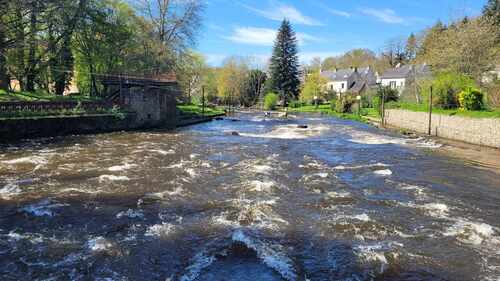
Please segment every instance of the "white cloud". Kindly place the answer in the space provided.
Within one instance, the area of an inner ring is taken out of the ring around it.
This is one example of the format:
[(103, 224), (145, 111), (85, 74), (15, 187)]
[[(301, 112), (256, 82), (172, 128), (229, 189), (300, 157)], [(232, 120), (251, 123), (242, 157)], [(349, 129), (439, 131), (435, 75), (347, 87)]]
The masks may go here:
[[(343, 52), (299, 52), (299, 60), (301, 64), (306, 64), (311, 62), (314, 58), (318, 57), (323, 60), (329, 57), (333, 57), (338, 56), (343, 54)], [(270, 53), (268, 54), (251, 54), (245, 57), (253, 64), (255, 68), (264, 68), (269, 62), (271, 55)], [(226, 58), (231, 57), (227, 54), (204, 54), (207, 59), (207, 63), (212, 66), (221, 66)]]
[(340, 16), (348, 18), (352, 17), (351, 16), (351, 14), (347, 12), (335, 9), (330, 8), (326, 8), (326, 9), (329, 13), (333, 15)]
[[(236, 27), (233, 31), (232, 35), (223, 37), (233, 42), (244, 44), (266, 46), (273, 46), (277, 34), (277, 30), (267, 28), (249, 27)], [(310, 42), (318, 42), (323, 41), (322, 39), (305, 33), (297, 33), (297, 40), (300, 45), (305, 45)]]
[(302, 14), (298, 9), (293, 6), (277, 2), (272, 2), (272, 5), (266, 10), (260, 9), (246, 5), (242, 5), (246, 8), (266, 18), (277, 21), (281, 21), (286, 18), (291, 22), (296, 24), (300, 24), (314, 26), (319, 26), (324, 25), (317, 20)]
[(406, 23), (405, 19), (397, 15), (395, 11), (391, 9), (381, 9), (363, 8), (365, 9), (361, 9), (361, 12), (366, 15), (374, 17), (383, 22), (393, 24), (404, 24)]

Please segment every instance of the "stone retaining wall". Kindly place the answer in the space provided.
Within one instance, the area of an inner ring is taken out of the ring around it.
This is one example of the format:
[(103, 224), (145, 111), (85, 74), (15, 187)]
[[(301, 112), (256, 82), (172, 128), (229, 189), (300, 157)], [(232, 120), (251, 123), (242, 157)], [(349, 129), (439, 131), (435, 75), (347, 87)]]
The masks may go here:
[[(500, 148), (500, 118), (471, 118), (456, 116), (450, 116), (438, 114), (433, 114), (432, 117), (431, 131), (432, 135), (449, 139), (461, 141), (474, 144)], [(424, 112), (417, 112), (395, 109), (386, 110), (386, 124), (392, 126), (407, 129), (421, 133), (428, 133), (429, 121), (428, 113)]]
[(5, 119), (0, 120), (0, 142), (5, 142), (16, 141), (20, 139), (57, 136), (75, 134), (87, 134), (125, 130), (132, 130), (142, 128), (139, 124), (135, 122), (135, 114), (128, 114), (124, 119), (118, 118), (112, 115), (98, 115), (55, 117), (39, 117), (27, 118)]

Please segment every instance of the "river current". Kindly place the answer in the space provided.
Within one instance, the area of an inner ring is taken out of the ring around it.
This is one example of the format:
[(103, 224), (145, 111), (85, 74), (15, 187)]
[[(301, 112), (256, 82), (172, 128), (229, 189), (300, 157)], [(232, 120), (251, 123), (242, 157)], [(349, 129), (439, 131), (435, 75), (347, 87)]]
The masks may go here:
[(239, 114), (232, 117), (175, 131), (131, 132), (41, 139), (0, 146), (0, 280), (160, 280), (164, 281), (219, 280), (451, 280), (500, 280), (500, 173), (479, 167), (472, 163), (440, 154), (441, 145), (428, 139), (406, 137), (354, 122), (310, 115), (292, 116), (288, 119), (266, 118), (261, 114)]

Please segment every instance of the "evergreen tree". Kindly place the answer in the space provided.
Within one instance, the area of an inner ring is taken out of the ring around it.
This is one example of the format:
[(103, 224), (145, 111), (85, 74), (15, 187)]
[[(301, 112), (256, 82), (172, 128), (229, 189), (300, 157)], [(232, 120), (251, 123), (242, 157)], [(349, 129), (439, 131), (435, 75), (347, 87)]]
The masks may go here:
[(483, 10), (483, 15), (487, 17), (492, 19), (497, 26), (500, 26), (500, 1), (498, 0), (489, 0), (487, 4), (485, 6)]
[(412, 34), (408, 37), (405, 49), (407, 60), (411, 62), (412, 61), (416, 58), (417, 50), (418, 49), (417, 40), (416, 36), (412, 33), (410, 33)]
[(287, 105), (287, 101), (292, 98), (297, 99), (300, 91), (299, 68), (298, 57), (297, 40), (296, 35), (291, 26), (289, 21), (285, 19), (282, 23), (277, 36), (274, 47), (270, 65), (270, 80), (271, 90), (279, 93), (280, 97), (284, 102), (285, 107)]

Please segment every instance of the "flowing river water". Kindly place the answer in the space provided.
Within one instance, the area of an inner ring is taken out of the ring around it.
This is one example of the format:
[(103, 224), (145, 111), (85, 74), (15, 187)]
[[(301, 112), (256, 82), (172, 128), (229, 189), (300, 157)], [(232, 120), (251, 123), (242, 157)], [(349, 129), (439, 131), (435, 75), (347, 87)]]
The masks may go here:
[(233, 118), (194, 126), (173, 132), (125, 132), (88, 136), (74, 136), (30, 141), (0, 148), (0, 277), (4, 280), (282, 280), (500, 280), (500, 174), (468, 162), (440, 154), (440, 145), (422, 138), (407, 138), (354, 122), (308, 115), (296, 116), (286, 120), (264, 118), (261, 114), (240, 114)]

